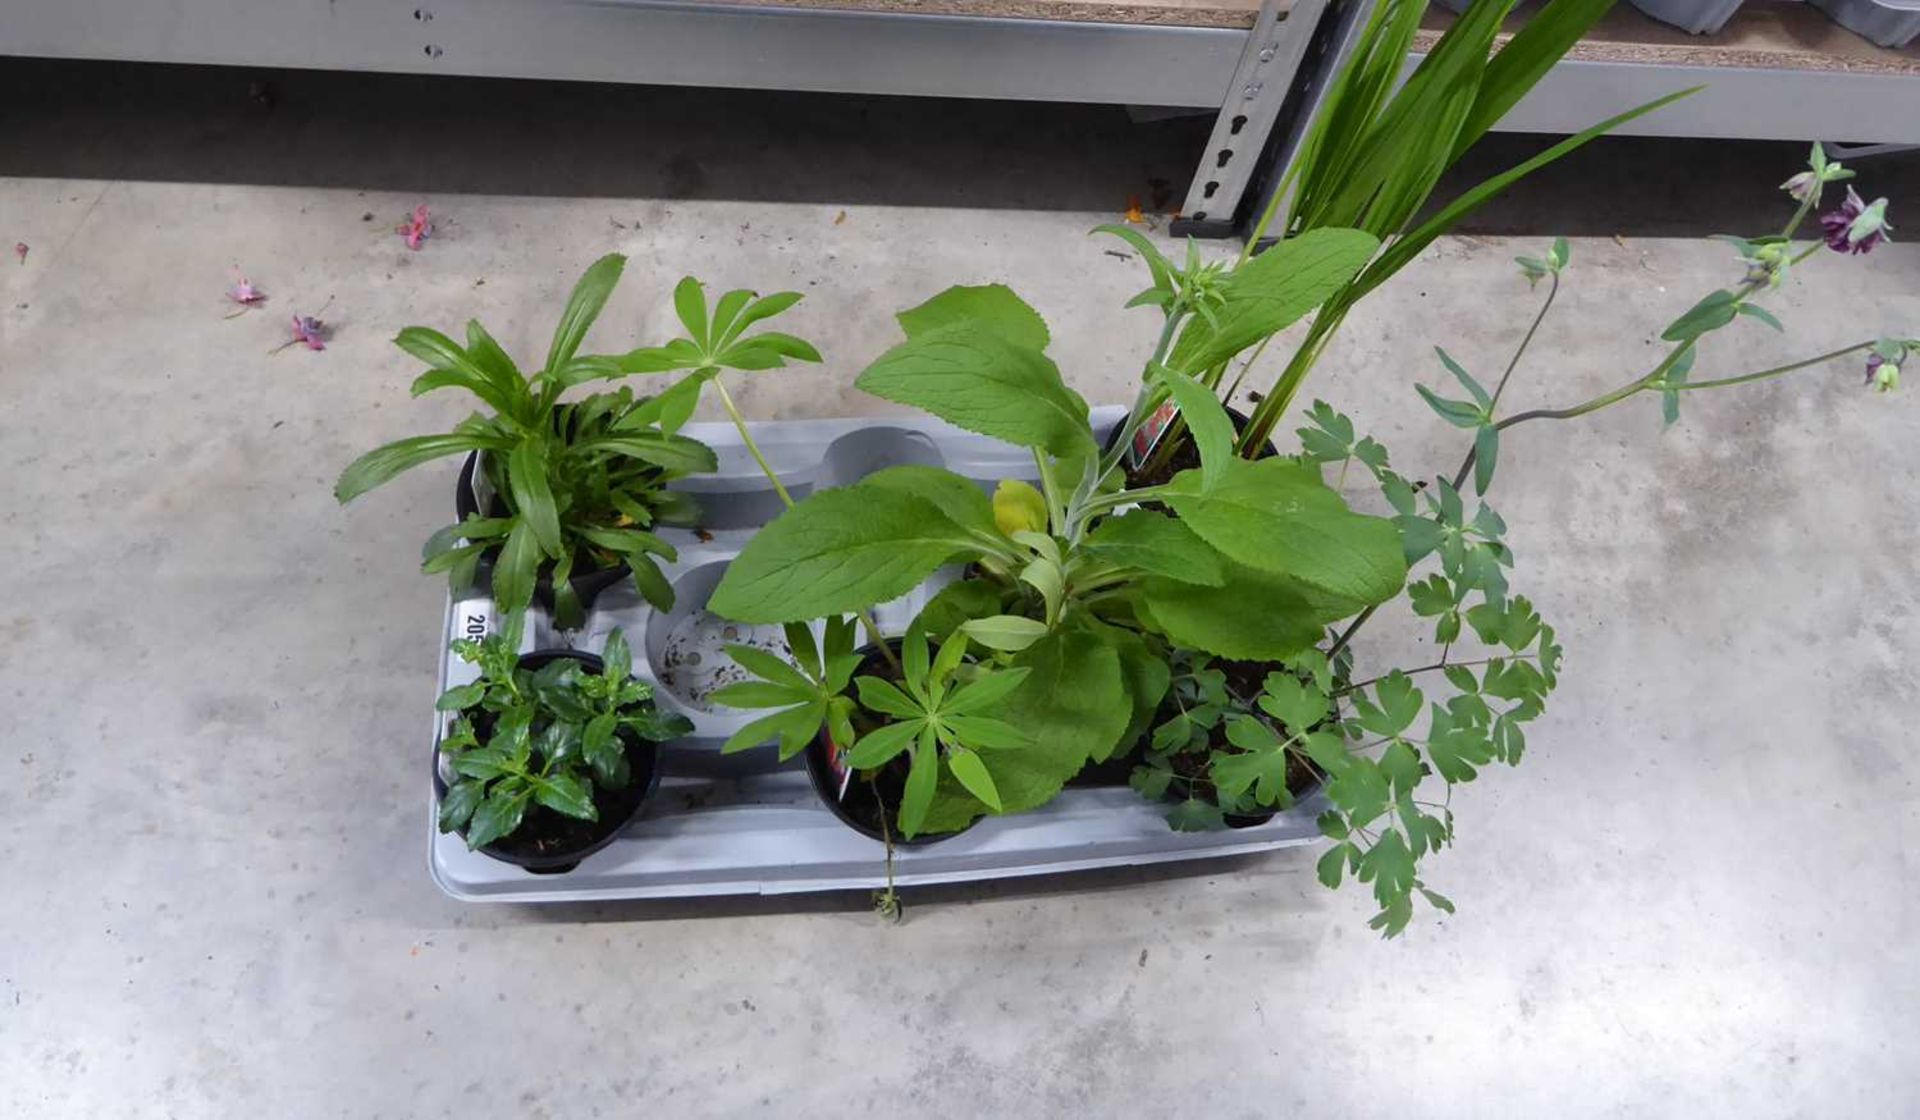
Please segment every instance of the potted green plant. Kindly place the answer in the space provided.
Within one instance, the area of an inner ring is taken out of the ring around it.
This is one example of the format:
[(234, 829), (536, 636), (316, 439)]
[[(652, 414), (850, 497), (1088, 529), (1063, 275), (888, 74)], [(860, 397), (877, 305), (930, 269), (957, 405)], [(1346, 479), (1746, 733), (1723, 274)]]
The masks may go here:
[(823, 803), (847, 826), (888, 845), (926, 843), (950, 831), (930, 816), (943, 784), (998, 810), (1003, 800), (985, 758), (1030, 749), (1033, 739), (1005, 717), (1018, 717), (1007, 699), (1029, 675), (1028, 668), (1007, 666), (988, 651), (977, 657), (964, 633), (956, 632), (936, 646), (930, 641), (923, 617), (916, 619), (902, 639), (890, 639), (891, 657), (874, 645), (855, 651), (853, 620), (840, 615), (826, 620), (819, 645), (807, 623), (790, 623), (784, 628), (792, 662), (751, 646), (729, 646), (727, 652), (754, 678), (718, 689), (713, 698), (732, 707), (776, 710), (741, 729), (722, 748), (729, 753), (776, 741), (783, 761), (804, 751), (809, 775)]
[[(1392, 510), (1414, 576), (1400, 598), (1414, 615), (1431, 620), (1439, 655), (1426, 664), (1386, 668), (1361, 681), (1332, 668), (1350, 657), (1352, 641), (1376, 609), (1362, 611), (1320, 650), (1294, 661), (1292, 676), (1269, 676), (1256, 705), (1267, 719), (1242, 718), (1231, 754), (1212, 754), (1213, 773), (1258, 806), (1285, 806), (1299, 790), (1280, 778), (1292, 767), (1309, 766), (1323, 776), (1326, 805), (1319, 824), (1333, 844), (1318, 863), (1319, 877), (1331, 887), (1350, 876), (1370, 885), (1380, 909), (1370, 924), (1392, 937), (1407, 926), (1416, 894), (1447, 913), (1454, 905), (1419, 878), (1420, 860), (1452, 842), (1455, 830), (1450, 793), (1493, 763), (1518, 764), (1527, 747), (1525, 725), (1539, 716), (1557, 683), (1564, 655), (1553, 627), (1511, 585), (1505, 521), (1483, 499), (1496, 477), (1501, 432), (1524, 422), (1573, 419), (1646, 395), (1659, 397), (1666, 424), (1675, 422), (1686, 394), (1764, 382), (1851, 356), (1862, 358), (1869, 385), (1885, 392), (1898, 385), (1900, 366), (1920, 353), (1920, 338), (1873, 336), (1827, 352), (1749, 372), (1710, 378), (1695, 375), (1703, 339), (1744, 319), (1779, 330), (1782, 322), (1758, 301), (1823, 249), (1850, 255), (1868, 252), (1888, 236), (1885, 199), (1865, 204), (1849, 187), (1845, 203), (1820, 218), (1822, 239), (1796, 246), (1793, 236), (1818, 209), (1824, 186), (1853, 175), (1814, 146), (1807, 169), (1783, 184), (1800, 205), (1781, 231), (1755, 238), (1724, 237), (1740, 257), (1741, 281), (1708, 293), (1661, 332), (1668, 348), (1649, 371), (1593, 398), (1564, 407), (1503, 411), (1500, 404), (1558, 294), (1571, 249), (1558, 238), (1542, 256), (1518, 258), (1529, 282), (1548, 281), (1547, 292), (1528, 330), (1490, 390), (1443, 349), (1437, 362), (1467, 395), (1456, 399), (1420, 384), (1419, 394), (1441, 419), (1471, 434), (1461, 463), (1448, 474), (1413, 480), (1392, 469), (1388, 450), (1322, 401), (1314, 403), (1298, 460), (1345, 470), (1356, 461), (1375, 479)], [(1135, 782), (1155, 794), (1156, 771), (1144, 766)]]
[[(692, 525), (700, 513), (692, 499), (670, 487), (676, 479), (716, 469), (713, 451), (680, 432), (719, 365), (766, 370), (792, 359), (818, 361), (810, 345), (774, 331), (747, 337), (746, 328), (781, 312), (801, 298), (795, 293), (727, 292), (709, 318), (697, 281), (687, 278), (675, 288), (675, 306), (698, 339), (619, 355), (579, 355), (583, 340), (619, 280), (626, 258), (611, 253), (587, 269), (568, 300), (541, 371), (525, 375), (478, 322), (468, 322), (466, 347), (427, 327), (408, 327), (395, 343), (431, 367), (412, 384), (414, 396), (441, 388), (464, 388), (493, 412), (474, 413), (448, 433), (404, 438), (369, 452), (345, 469), (334, 491), (343, 503), (422, 463), (453, 454), (468, 455), (456, 493), (458, 521), (431, 535), (424, 549), (424, 571), (447, 572), (456, 585), (470, 584), (483, 560), (489, 563), (493, 597), (503, 612), (517, 612), (538, 598), (562, 629), (575, 628), (597, 593), (629, 576), (642, 596), (662, 610), (672, 605), (672, 592), (655, 559), (675, 560), (675, 548), (651, 530), (660, 525)], [(563, 401), (563, 394), (584, 383), (673, 370), (684, 356), (696, 371), (653, 396), (638, 397), (627, 387)]]
[[(1205, 296), (1178, 295), (1148, 374), (1188, 402), (1205, 462), (1155, 487), (1125, 485), (1119, 445), (1102, 451), (1083, 399), (1067, 387), (1044, 351), (1049, 335), (1038, 313), (1003, 286), (953, 288), (898, 317), (908, 337), (859, 376), (859, 386), (888, 400), (921, 407), (957, 426), (1032, 449), (1038, 486), (1005, 479), (991, 498), (969, 479), (937, 467), (905, 466), (880, 471), (851, 486), (812, 494), (757, 533), (731, 565), (708, 604), (716, 613), (752, 624), (800, 622), (863, 609), (906, 593), (943, 565), (966, 564), (973, 575), (940, 591), (922, 615), (929, 633), (957, 633), (1029, 674), (1004, 700), (1032, 747), (980, 756), (1000, 798), (997, 806), (959, 786), (939, 788), (925, 822), (931, 830), (951, 831), (988, 812), (1017, 812), (1046, 803), (1088, 762), (1106, 759), (1147, 726), (1168, 686), (1167, 650), (1178, 645), (1227, 657), (1276, 661), (1314, 646), (1330, 624), (1398, 593), (1405, 571), (1397, 533), (1387, 520), (1353, 513), (1308, 465), (1277, 459), (1249, 463), (1231, 455), (1232, 423), (1210, 392), (1159, 361), (1177, 326)], [(1366, 262), (1373, 239), (1350, 231), (1317, 231), (1269, 253), (1285, 267), (1263, 269), (1265, 298), (1211, 312), (1233, 331), (1282, 330)]]
[(439, 745), (445, 772), (436, 769), (439, 826), (442, 832), (460, 832), (470, 847), (537, 873), (563, 873), (610, 842), (639, 811), (661, 777), (659, 743), (685, 735), (692, 727), (683, 717), (660, 712), (653, 704), (650, 686), (632, 676), (630, 651), (621, 630), (609, 633), (602, 657), (569, 649), (516, 654), (521, 632), (517, 615), (503, 632), (453, 643), (460, 658), (479, 667), (480, 679), (445, 690), (435, 705), (451, 722)]

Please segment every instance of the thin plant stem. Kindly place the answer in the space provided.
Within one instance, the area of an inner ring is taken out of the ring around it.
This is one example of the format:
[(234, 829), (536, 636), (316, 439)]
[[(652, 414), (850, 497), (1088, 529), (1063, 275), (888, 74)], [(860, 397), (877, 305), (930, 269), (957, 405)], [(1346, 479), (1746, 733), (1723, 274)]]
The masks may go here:
[(1560, 273), (1556, 270), (1551, 275), (1550, 288), (1545, 300), (1512, 356), (1497, 385), (1488, 408), (1488, 414), (1492, 414), (1520, 361), (1552, 306), (1560, 285)]
[(712, 382), (723, 406), (741, 437), (745, 446), (776, 492), (785, 507), (790, 508), (794, 505), (792, 498), (764, 456), (747, 428), (746, 421), (728, 393), (722, 381), (716, 376)]
[[(742, 414), (728, 393), (723, 383), (716, 375), (712, 381), (723, 407), (732, 421), (746, 448), (765, 476), (786, 508), (791, 509), (795, 503), (755, 441)], [(902, 667), (869, 609), (854, 612), (890, 669), (897, 671)]]

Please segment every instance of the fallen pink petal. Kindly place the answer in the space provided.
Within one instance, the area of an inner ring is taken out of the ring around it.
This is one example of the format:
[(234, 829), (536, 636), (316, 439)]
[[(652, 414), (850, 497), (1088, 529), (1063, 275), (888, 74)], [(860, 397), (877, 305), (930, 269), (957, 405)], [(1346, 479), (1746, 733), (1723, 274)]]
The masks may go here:
[(236, 274), (235, 283), (228, 289), (226, 294), (230, 300), (245, 307), (255, 306), (264, 303), (267, 295), (251, 283), (247, 276)]
[(24, 242), (17, 242), (14, 247), (14, 251), (20, 263), (24, 265), (29, 252), (29, 246)]
[(431, 236), (433, 228), (430, 218), (430, 207), (423, 203), (415, 208), (410, 219), (396, 228), (396, 232), (401, 235), (410, 249), (417, 251), (425, 240)]
[(293, 337), (289, 344), (296, 343), (305, 345), (308, 349), (317, 351), (325, 349), (325, 337), (330, 333), (330, 329), (324, 321), (314, 316), (303, 316), (296, 314), (291, 317)]

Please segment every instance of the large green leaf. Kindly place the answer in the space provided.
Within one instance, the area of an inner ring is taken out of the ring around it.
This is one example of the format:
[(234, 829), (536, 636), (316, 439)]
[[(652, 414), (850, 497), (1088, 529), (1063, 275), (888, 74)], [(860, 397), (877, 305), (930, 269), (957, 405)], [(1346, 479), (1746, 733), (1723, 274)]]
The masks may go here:
[(1019, 346), (1036, 350), (1044, 349), (1051, 340), (1048, 329), (1040, 314), (1005, 285), (992, 284), (980, 286), (953, 286), (916, 307), (899, 313), (896, 318), (910, 339), (956, 323), (972, 323), (988, 330)]
[(1293, 656), (1321, 642), (1328, 624), (1357, 613), (1368, 604), (1327, 594), (1288, 577), (1227, 562), (1225, 584), (1212, 588), (1152, 576), (1140, 583), (1140, 606), (1153, 626), (1179, 647), (1237, 659), (1278, 660)]
[(619, 280), (627, 259), (622, 254), (607, 254), (588, 267), (573, 289), (553, 337), (545, 368), (549, 372), (556, 372), (573, 356)]
[(497, 605), (504, 613), (523, 609), (530, 603), (543, 554), (535, 536), (525, 519), (517, 519), (496, 560), (492, 575), (492, 592)]
[[(1047, 803), (1094, 755), (1109, 753), (1126, 730), (1132, 712), (1116, 650), (1094, 633), (1076, 628), (1055, 632), (1012, 658), (1013, 665), (1030, 669), (1028, 677), (1001, 704), (995, 715), (1030, 736), (1031, 746), (982, 753), (982, 759), (1001, 798), (1003, 813), (1020, 812)], [(922, 830), (951, 833), (987, 811), (986, 807), (955, 781), (942, 781)]]
[(343, 503), (384, 483), (406, 470), (434, 459), (465, 452), (502, 447), (505, 441), (476, 433), (456, 432), (448, 434), (410, 437), (381, 446), (361, 456), (343, 471), (334, 489), (335, 498)]
[(1233, 459), (1220, 484), (1208, 487), (1198, 470), (1183, 471), (1168, 484), (1166, 501), (1190, 528), (1227, 558), (1248, 566), (1279, 573), (1342, 598), (1373, 604), (1394, 596), (1405, 582), (1406, 565), (1398, 531), (1390, 520), (1353, 513), (1333, 490), (1324, 485), (1315, 468), (1275, 457), (1257, 462)]
[(883, 487), (858, 486), (820, 492), (794, 506), (756, 534), (730, 566), (710, 601), (709, 610), (745, 622), (789, 622), (854, 611), (905, 594), (942, 564), (971, 546), (970, 534), (927, 499)]
[(1183, 582), (1219, 586), (1225, 579), (1221, 555), (1180, 521), (1147, 509), (1136, 509), (1117, 517), (1108, 517), (1100, 521), (1082, 544), (1084, 551), (1108, 563), (1139, 570)]
[(1312, 230), (1267, 249), (1232, 274), (1224, 286), (1223, 303), (1214, 315), (1218, 328), (1197, 317), (1183, 331), (1167, 364), (1184, 372), (1195, 373), (1227, 360), (1247, 347), (1295, 322), (1345, 285), (1365, 266), (1379, 246), (1379, 239), (1361, 230), (1330, 228)]
[(1012, 342), (991, 327), (967, 320), (921, 333), (884, 354), (858, 376), (857, 386), (887, 400), (920, 408), (967, 430), (1023, 446), (1042, 448), (1061, 456), (1096, 450), (1089, 428), (1087, 402), (1064, 384), (1054, 363), (1038, 349)]
[(992, 505), (986, 493), (972, 481), (949, 470), (921, 465), (904, 465), (882, 469), (862, 479), (857, 484), (864, 488), (882, 488), (921, 497), (937, 506), (956, 524), (993, 534), (997, 533)]

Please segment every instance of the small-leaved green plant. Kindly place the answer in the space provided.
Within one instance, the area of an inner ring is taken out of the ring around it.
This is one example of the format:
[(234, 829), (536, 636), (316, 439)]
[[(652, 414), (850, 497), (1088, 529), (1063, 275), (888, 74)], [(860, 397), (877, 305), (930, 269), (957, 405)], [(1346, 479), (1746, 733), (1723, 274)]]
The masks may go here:
[(463, 661), (480, 666), (481, 679), (446, 690), (435, 707), (456, 717), (440, 747), (457, 777), (440, 800), (440, 831), (462, 830), (470, 848), (479, 848), (512, 835), (521, 827), (529, 807), (536, 804), (581, 821), (598, 821), (593, 787), (614, 791), (628, 788), (634, 778), (623, 737), (663, 742), (689, 733), (692, 725), (682, 716), (662, 713), (653, 705), (651, 686), (633, 677), (631, 655), (622, 631), (616, 629), (607, 637), (601, 672), (589, 672), (578, 658), (558, 658), (535, 670), (522, 668), (517, 650), (520, 631), (517, 619), (503, 631), (478, 640), (458, 639), (452, 647)]

